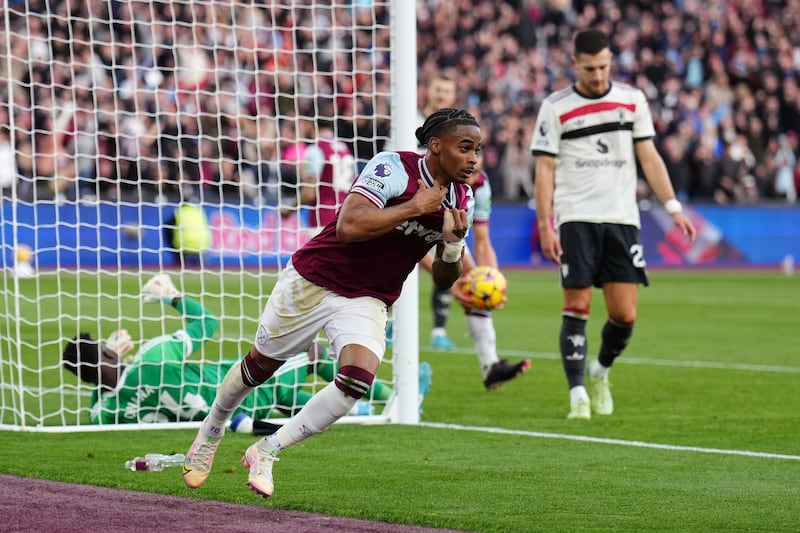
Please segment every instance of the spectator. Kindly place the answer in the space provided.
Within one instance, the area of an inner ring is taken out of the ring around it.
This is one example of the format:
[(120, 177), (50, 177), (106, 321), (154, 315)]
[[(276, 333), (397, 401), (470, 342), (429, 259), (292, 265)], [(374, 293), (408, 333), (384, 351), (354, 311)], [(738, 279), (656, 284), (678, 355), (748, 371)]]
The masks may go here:
[(9, 123), (8, 106), (0, 106), (0, 198), (8, 196), (12, 193), (12, 189), (17, 179), (17, 166), (11, 136)]
[(685, 146), (679, 142), (677, 137), (669, 136), (664, 141), (661, 150), (664, 155), (664, 159), (676, 196), (679, 201), (687, 201), (689, 197), (690, 175), (690, 166), (691, 162)]
[(529, 148), (532, 131), (520, 126), (508, 140), (502, 153), (499, 170), (504, 182), (504, 199), (509, 202), (531, 202), (534, 196), (532, 175), (534, 175), (535, 159)]
[(796, 153), (790, 144), (789, 136), (782, 134), (777, 137), (777, 145), (772, 156), (771, 165), (773, 172), (773, 189), (776, 196), (790, 203), (794, 203), (797, 198), (797, 193), (794, 180), (794, 173), (797, 162)]
[[(31, 200), (36, 176), (53, 185), (37, 192), (70, 195), (76, 176), (85, 195), (93, 191), (108, 199), (165, 194), (209, 196), (217, 187), (198, 183), (197, 158), (201, 136), (215, 145), (217, 168), (235, 175), (223, 178), (222, 189), (227, 192), (244, 185), (247, 192), (227, 196), (255, 202), (267, 194), (250, 194), (251, 180), (240, 165), (241, 154), (226, 137), (238, 113), (276, 119), (317, 114), (315, 95), (330, 98), (338, 137), (350, 145), (360, 166), (382, 148), (389, 132), (389, 3), (373, 3), (370, 8), (296, 6), (290, 10), (260, 4), (234, 10), (228, 3), (172, 2), (170, 10), (132, 9), (125, 2), (96, 3), (52, 1), (44, 12), (36, 2), (9, 4), (4, 72), (11, 74), (15, 115), (32, 112), (34, 121), (13, 120), (20, 190)], [(612, 36), (612, 50), (619, 59), (614, 74), (644, 91), (652, 108), (659, 139), (677, 135), (685, 151), (693, 155), (703, 141), (705, 119), (724, 132), (723, 122), (731, 119), (735, 134), (746, 134), (757, 167), (765, 167), (767, 138), (800, 130), (800, 93), (797, 89), (800, 47), (794, 31), (796, 5), (772, 1), (640, 2), (532, 2), (486, 0), (445, 2), (418, 2), (418, 78), (425, 83), (435, 71), (450, 76), (484, 130), (485, 169), (497, 194), (503, 191), (502, 154), (516, 130), (501, 119), (512, 114), (531, 124), (546, 94), (572, 83), (570, 38), (576, 30), (596, 26)], [(69, 105), (96, 116), (61, 145), (36, 130)], [(54, 161), (32, 161), (47, 142), (49, 154), (60, 153), (57, 176)], [(98, 158), (93, 177), (87, 161), (89, 140), (94, 140)], [(689, 159), (691, 176), (704, 172), (703, 157)], [(690, 186), (689, 201), (712, 201), (706, 196), (694, 196)], [(721, 156), (721, 146), (712, 147), (712, 157)], [(166, 158), (166, 173), (154, 162)], [(263, 175), (256, 185), (267, 188)], [(88, 41), (69, 36), (91, 35)], [(130, 137), (144, 131), (142, 140)]]
[(326, 121), (317, 121), (315, 137), (312, 143), (305, 149), (299, 170), (300, 199), (302, 204), (308, 206), (311, 218), (309, 225), (320, 229), (335, 219), (336, 213), (341, 206), (357, 174), (355, 159), (348, 146), (343, 142), (335, 138), (331, 125)]

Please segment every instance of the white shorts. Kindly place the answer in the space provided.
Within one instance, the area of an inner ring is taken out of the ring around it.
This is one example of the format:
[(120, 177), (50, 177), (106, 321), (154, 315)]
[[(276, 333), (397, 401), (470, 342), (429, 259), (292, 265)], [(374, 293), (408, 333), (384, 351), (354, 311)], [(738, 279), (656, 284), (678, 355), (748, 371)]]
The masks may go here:
[(338, 356), (343, 347), (352, 344), (362, 345), (372, 351), (382, 361), (385, 352), (387, 312), (386, 304), (377, 298), (369, 297), (347, 298), (308, 281), (297, 272), (290, 262), (282, 271), (262, 313), (255, 339), (254, 345), (259, 352), (277, 360), (286, 360), (300, 352), (308, 350), (311, 344), (321, 330), (325, 332), (334, 354)]

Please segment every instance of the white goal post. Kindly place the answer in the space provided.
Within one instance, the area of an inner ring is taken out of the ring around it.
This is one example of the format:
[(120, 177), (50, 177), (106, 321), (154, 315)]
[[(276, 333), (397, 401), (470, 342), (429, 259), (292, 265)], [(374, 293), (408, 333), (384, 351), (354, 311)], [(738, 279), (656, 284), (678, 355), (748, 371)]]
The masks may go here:
[[(187, 392), (181, 405), (162, 394), (152, 416), (137, 417), (136, 407), (157, 384), (154, 370), (141, 370), (140, 392), (120, 408), (115, 422), (93, 420), (104, 403), (96, 388), (65, 368), (61, 351), (81, 331), (100, 341), (125, 328), (134, 340), (132, 354), (145, 352), (147, 341), (185, 328), (184, 316), (167, 304), (143, 303), (140, 288), (157, 273), (167, 273), (180, 291), (216, 316), (218, 329), (186, 359), (200, 379), (193, 386), (215, 389), (214, 370), (239, 357), (252, 345), (258, 319), (275, 279), (293, 251), (315, 233), (315, 209), (329, 202), (309, 174), (313, 165), (302, 156), (326, 128), (352, 152), (351, 182), (360, 167), (392, 137), (394, 148), (415, 150), (417, 75), (415, 2), (403, 0), (248, 0), (100, 1), (39, 0), (6, 2), (2, 8), (0, 83), (0, 361), (0, 430), (51, 432), (193, 427), (208, 402), (188, 381), (171, 385)], [(372, 400), (364, 415), (352, 413), (342, 423), (418, 423), (418, 278), (415, 270), (394, 307), (393, 341), (377, 379), (385, 394)], [(312, 392), (325, 385), (324, 378), (312, 373), (294, 391)], [(258, 398), (246, 409), (251, 415), (269, 409)], [(270, 422), (281, 423), (287, 416), (272, 408)], [(280, 403), (284, 413), (299, 406)], [(140, 357), (128, 366), (146, 366)]]

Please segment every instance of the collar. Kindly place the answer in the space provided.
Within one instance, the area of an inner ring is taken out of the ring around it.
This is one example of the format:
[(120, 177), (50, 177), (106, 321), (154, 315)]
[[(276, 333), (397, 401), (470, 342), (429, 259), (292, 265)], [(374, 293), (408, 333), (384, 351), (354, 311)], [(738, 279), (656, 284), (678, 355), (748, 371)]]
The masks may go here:
[[(437, 183), (427, 165), (425, 157), (423, 156), (418, 161), (418, 169), (424, 184), (428, 189)], [(441, 206), (444, 208), (456, 207), (456, 196), (455, 189), (451, 183), (447, 194), (442, 202)]]

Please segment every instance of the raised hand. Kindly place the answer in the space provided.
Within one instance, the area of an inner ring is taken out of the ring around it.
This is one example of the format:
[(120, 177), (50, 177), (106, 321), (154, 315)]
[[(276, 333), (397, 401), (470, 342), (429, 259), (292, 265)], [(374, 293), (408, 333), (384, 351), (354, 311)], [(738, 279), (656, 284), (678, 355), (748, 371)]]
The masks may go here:
[(426, 187), (422, 180), (417, 180), (418, 184), (418, 188), (413, 197), (410, 201), (415, 203), (419, 208), (422, 214), (432, 213), (438, 211), (448, 191), (448, 189), (440, 184), (436, 183), (431, 187)]

